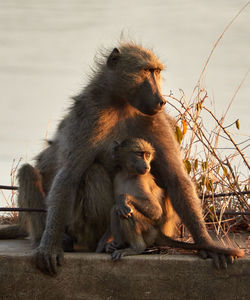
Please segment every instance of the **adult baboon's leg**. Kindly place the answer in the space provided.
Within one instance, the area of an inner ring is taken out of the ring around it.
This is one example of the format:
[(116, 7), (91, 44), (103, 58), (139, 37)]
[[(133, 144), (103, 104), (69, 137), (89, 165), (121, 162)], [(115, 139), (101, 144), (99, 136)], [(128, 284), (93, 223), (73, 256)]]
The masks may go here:
[[(109, 226), (110, 224), (110, 211), (113, 205), (114, 205), (113, 188), (111, 180), (107, 172), (102, 165), (98, 163), (94, 163), (86, 171), (78, 194), (74, 212), (75, 225), (74, 227), (77, 232), (81, 224), (81, 219), (83, 220), (82, 229), (80, 233), (80, 240), (87, 245), (90, 250), (95, 251), (99, 240), (103, 235)], [(77, 235), (77, 240), (79, 240), (79, 231)], [(76, 215), (80, 213), (81, 215)]]
[[(98, 244), (98, 248), (97, 248), (96, 252), (100, 252), (104, 250), (108, 253), (111, 253), (117, 249), (124, 248), (125, 248), (126, 244), (125, 243), (125, 238), (122, 229), (120, 220), (121, 216), (118, 215), (115, 206), (112, 207), (110, 214), (110, 226), (101, 239)], [(112, 235), (112, 240), (108, 242), (108, 240)]]
[(120, 220), (121, 232), (124, 236), (125, 241), (131, 246), (126, 248), (120, 249), (115, 249), (111, 254), (112, 261), (113, 260), (118, 260), (125, 256), (137, 255), (141, 253), (145, 250), (147, 246), (145, 242), (141, 231), (136, 229), (135, 219), (134, 221), (133, 217), (128, 219), (117, 216)]
[(95, 252), (98, 253), (100, 253), (104, 251), (105, 249), (105, 247), (110, 237), (112, 236), (110, 228), (109, 227), (99, 241)]
[[(86, 240), (87, 244), (91, 250), (95, 250), (99, 239), (107, 228), (106, 224), (109, 219), (109, 211), (113, 204), (109, 205), (107, 204), (113, 201), (113, 197), (109, 197), (112, 193), (111, 182), (104, 168), (98, 164), (91, 163), (96, 155), (93, 151), (89, 151), (85, 148), (86, 152), (82, 153), (82, 149), (79, 149), (79, 153), (76, 153), (75, 158), (71, 161), (63, 164), (54, 177), (48, 194), (46, 197), (46, 202), (48, 207), (45, 228), (39, 246), (36, 250), (35, 255), (36, 266), (43, 271), (52, 275), (57, 273), (57, 266), (61, 266), (63, 257), (62, 244), (63, 233), (67, 226), (73, 229), (73, 236), (76, 232), (74, 222), (78, 228), (78, 222), (79, 218), (76, 215), (76, 211), (82, 211), (84, 227), (83, 232), (79, 234), (83, 241)], [(77, 193), (83, 180), (83, 200), (79, 202)], [(108, 180), (111, 192), (107, 193), (106, 182)], [(76, 235), (78, 242), (80, 236)], [(85, 170), (86, 165), (90, 166)], [(79, 203), (82, 205), (79, 207)]]
[(164, 203), (164, 221), (161, 229), (162, 231), (166, 236), (173, 237), (176, 235), (178, 227), (178, 222), (180, 222), (180, 220), (177, 214), (173, 208), (172, 204), (171, 204), (169, 196), (166, 196)]

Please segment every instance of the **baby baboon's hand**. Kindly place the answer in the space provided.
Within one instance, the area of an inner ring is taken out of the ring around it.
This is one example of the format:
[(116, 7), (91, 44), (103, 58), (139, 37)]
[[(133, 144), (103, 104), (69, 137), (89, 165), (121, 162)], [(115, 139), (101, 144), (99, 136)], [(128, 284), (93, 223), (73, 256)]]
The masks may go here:
[(132, 207), (130, 205), (130, 195), (126, 194), (121, 194), (115, 197), (116, 201), (115, 209), (117, 214), (122, 217), (127, 218), (132, 217), (132, 213), (133, 211)]
[(63, 250), (60, 248), (49, 248), (44, 246), (40, 246), (35, 250), (34, 259), (37, 267), (43, 272), (52, 276), (57, 274), (57, 269), (58, 266), (62, 266), (63, 258)]
[(118, 215), (124, 217), (124, 218), (128, 218), (132, 217), (133, 210), (132, 209), (128, 204), (124, 202), (120, 202), (119, 204), (116, 204), (116, 211)]

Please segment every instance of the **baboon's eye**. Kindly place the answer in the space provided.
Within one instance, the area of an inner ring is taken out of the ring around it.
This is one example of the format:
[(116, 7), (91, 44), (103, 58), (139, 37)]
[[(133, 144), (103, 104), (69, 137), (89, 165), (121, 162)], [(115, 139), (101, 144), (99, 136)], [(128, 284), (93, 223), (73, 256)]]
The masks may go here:
[(144, 154), (143, 152), (137, 151), (139, 152), (135, 152), (135, 153), (138, 157), (143, 158)]
[(159, 75), (161, 71), (161, 69), (159, 68), (146, 68), (142, 69), (147, 73), (150, 74), (148, 73), (153, 73), (157, 75)]
[(145, 152), (145, 156), (146, 160), (149, 160), (151, 156), (149, 152)]

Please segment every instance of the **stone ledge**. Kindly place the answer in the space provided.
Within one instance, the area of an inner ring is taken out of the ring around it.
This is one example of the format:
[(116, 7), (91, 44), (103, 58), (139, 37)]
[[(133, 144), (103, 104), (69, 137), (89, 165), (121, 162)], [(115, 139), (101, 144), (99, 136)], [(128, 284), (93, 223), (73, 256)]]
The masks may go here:
[(1, 240), (0, 245), (0, 299), (99, 299), (178, 299), (238, 299), (242, 300), (249, 299), (250, 291), (250, 256), (238, 260), (226, 270), (216, 270), (211, 260), (203, 260), (194, 255), (143, 255), (127, 257), (118, 262), (111, 262), (109, 255), (90, 253), (66, 253), (64, 265), (56, 277), (51, 277), (43, 274), (34, 267), (31, 263), (32, 252), (28, 240)]

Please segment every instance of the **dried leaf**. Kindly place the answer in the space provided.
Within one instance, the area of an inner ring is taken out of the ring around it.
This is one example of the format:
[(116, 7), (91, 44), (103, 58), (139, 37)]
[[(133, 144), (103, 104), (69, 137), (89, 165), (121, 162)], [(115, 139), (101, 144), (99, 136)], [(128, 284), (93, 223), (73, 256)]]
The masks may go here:
[(236, 124), (236, 128), (239, 130), (240, 129), (240, 125), (239, 120), (238, 118), (235, 123)]
[(196, 159), (194, 163), (194, 167), (196, 171), (198, 168), (198, 159)]
[(183, 136), (186, 134), (187, 130), (187, 124), (185, 120), (186, 119), (182, 119), (182, 123), (183, 131), (182, 129)]
[(224, 166), (222, 166), (224, 174), (224, 176), (227, 176), (228, 174), (227, 168)]
[(207, 179), (209, 180), (206, 180), (206, 186), (207, 190), (212, 191), (213, 191), (213, 183), (211, 179)]
[(201, 107), (201, 105), (202, 104), (198, 103), (196, 105), (196, 111), (200, 111)]
[(210, 206), (209, 209), (210, 211), (209, 216), (213, 223), (215, 220), (214, 216), (216, 213), (216, 209), (214, 205)]
[(202, 169), (205, 170), (207, 169), (208, 165), (207, 161), (206, 161), (202, 163)]
[(209, 208), (211, 212), (215, 214), (216, 213), (216, 209), (214, 205), (211, 205)]
[(205, 185), (206, 181), (206, 177), (204, 176), (202, 176), (201, 179), (201, 185)]
[(190, 173), (192, 168), (191, 169), (191, 164), (189, 160), (185, 160), (184, 162), (185, 166), (186, 169), (188, 174)]
[(209, 216), (212, 222), (216, 221), (215, 220), (214, 216), (210, 213)]
[(181, 130), (179, 126), (176, 126), (176, 135), (178, 143), (180, 144), (183, 138), (183, 135)]

